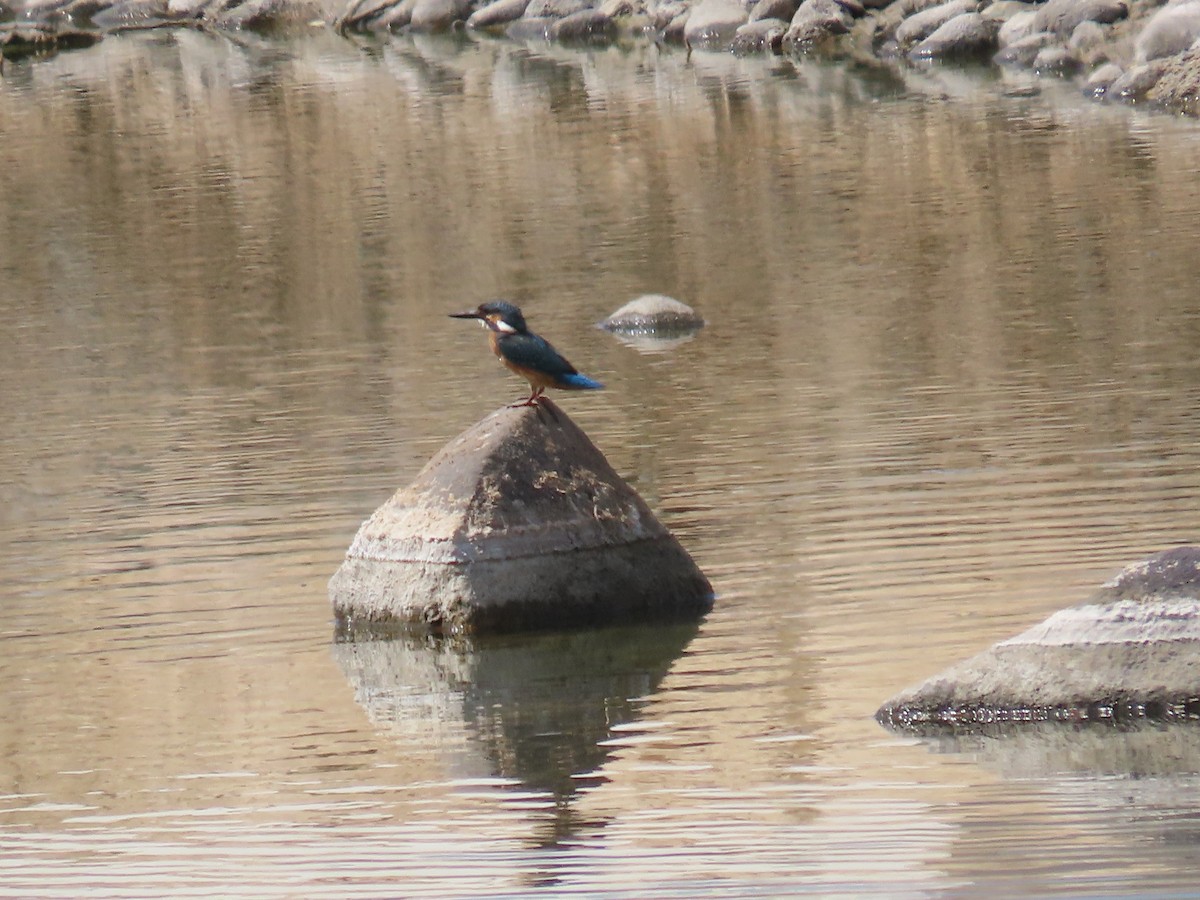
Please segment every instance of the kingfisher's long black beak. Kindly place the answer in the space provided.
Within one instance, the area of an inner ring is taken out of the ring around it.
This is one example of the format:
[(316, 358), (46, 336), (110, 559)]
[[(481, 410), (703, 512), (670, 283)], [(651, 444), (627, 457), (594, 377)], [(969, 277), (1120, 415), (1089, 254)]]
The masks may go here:
[(483, 319), (486, 317), (477, 309), (458, 313), (448, 314), (449, 317), (463, 319)]

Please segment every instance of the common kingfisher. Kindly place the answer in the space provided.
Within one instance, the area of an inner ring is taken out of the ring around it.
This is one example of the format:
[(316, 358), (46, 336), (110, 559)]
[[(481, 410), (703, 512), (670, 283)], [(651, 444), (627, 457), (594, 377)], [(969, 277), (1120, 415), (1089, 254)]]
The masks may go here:
[(509, 370), (526, 379), (531, 387), (531, 395), (516, 406), (536, 406), (547, 387), (569, 390), (595, 390), (604, 388), (602, 384), (580, 373), (546, 340), (529, 330), (521, 310), (514, 304), (499, 300), (484, 303), (474, 310), (449, 315), (454, 318), (478, 319), (489, 332), (490, 343), (494, 353)]

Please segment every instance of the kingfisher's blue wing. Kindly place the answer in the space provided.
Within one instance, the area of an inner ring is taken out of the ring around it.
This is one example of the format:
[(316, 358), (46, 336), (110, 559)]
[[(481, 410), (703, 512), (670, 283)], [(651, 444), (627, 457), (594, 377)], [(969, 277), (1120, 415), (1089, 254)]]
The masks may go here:
[(519, 367), (536, 371), (558, 381), (577, 374), (577, 370), (544, 339), (534, 334), (525, 333), (502, 336), (497, 342), (500, 353), (506, 360)]

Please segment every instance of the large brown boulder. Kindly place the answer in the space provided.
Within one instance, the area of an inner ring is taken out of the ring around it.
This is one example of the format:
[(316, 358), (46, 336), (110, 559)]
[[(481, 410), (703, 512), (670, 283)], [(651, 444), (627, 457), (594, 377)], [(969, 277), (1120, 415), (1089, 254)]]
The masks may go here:
[(585, 624), (609, 624), (641, 619), (698, 617), (712, 607), (712, 587), (693, 561), (633, 489), (616, 472), (579, 427), (556, 405), (544, 399), (539, 406), (503, 407), (448, 443), (422, 470), (411, 485), (397, 492), (363, 524), (328, 587), (340, 631), (423, 630), (444, 633), (507, 631)]

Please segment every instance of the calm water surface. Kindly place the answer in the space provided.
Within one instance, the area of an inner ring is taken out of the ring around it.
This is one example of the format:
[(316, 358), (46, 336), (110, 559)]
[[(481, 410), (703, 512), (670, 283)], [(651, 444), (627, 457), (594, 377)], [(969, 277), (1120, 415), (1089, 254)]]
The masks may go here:
[[(1083, 104), (1068, 86), (1018, 100), (1009, 85), (947, 70), (891, 77), (847, 67), (625, 49), (586, 53), (500, 42), (221, 39), (187, 32), (131, 35), (43, 62), (8, 65), (0, 86), (0, 893), (6, 896), (513, 897), (570, 893), (630, 897), (1190, 893), (1200, 880), (1200, 731), (1032, 732), (1003, 739), (917, 740), (882, 731), (870, 716), (893, 693), (1081, 598), (1127, 561), (1200, 536), (1200, 180), (1200, 129), (1194, 123)], [(500, 641), (334, 644), (325, 587), (359, 523), (448, 439), (523, 389), (486, 354), (482, 333), (444, 315), (498, 294), (521, 302), (533, 324), (610, 390), (561, 401), (690, 550), (720, 592), (715, 612), (697, 626), (518, 637)], [(591, 325), (642, 292), (665, 292), (697, 306), (711, 323), (694, 341), (655, 350), (621, 343)]]

